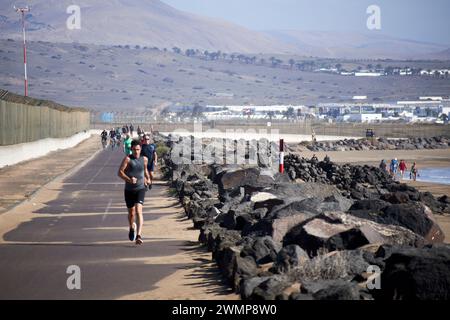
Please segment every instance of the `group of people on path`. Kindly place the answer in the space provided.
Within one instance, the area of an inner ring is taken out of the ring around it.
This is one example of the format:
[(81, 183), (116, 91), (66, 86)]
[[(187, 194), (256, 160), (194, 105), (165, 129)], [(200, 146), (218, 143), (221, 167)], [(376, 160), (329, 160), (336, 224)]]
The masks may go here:
[[(389, 168), (387, 162), (383, 159), (380, 164), (379, 167), (383, 170), (389, 173), (394, 179), (398, 177), (400, 177), (400, 179), (404, 179), (404, 176), (408, 168), (406, 161), (402, 159), (399, 163), (398, 158), (395, 158), (390, 161)], [(413, 162), (413, 163), (410, 169), (410, 176), (409, 178), (414, 181), (416, 181), (417, 177), (419, 176), (418, 169), (416, 162)]]
[(114, 148), (119, 148), (121, 143), (122, 137), (123, 139), (121, 130), (118, 126), (117, 128), (113, 128), (108, 132), (106, 129), (102, 131), (101, 135), (102, 145), (104, 149), (107, 148), (108, 144), (108, 136), (109, 138), (109, 146), (110, 144), (112, 150), (116, 149)]

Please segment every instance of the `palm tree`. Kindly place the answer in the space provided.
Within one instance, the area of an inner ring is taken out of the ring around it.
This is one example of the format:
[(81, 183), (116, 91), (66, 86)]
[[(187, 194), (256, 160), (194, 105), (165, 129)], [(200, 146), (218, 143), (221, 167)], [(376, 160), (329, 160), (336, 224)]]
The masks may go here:
[(284, 113), (284, 117), (287, 119), (293, 118), (295, 114), (295, 111), (293, 107), (289, 107)]
[(273, 116), (274, 118), (275, 112), (273, 111), (268, 111), (267, 114), (267, 118), (268, 116), (271, 122), (272, 122)]

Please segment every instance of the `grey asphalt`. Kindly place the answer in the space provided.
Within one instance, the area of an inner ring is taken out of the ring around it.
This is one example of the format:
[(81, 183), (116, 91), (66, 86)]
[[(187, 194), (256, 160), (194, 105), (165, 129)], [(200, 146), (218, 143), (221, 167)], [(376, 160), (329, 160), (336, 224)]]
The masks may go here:
[[(0, 299), (116, 299), (128, 294), (152, 290), (156, 282), (184, 266), (175, 264), (144, 264), (144, 258), (171, 255), (179, 252), (184, 245), (183, 241), (165, 240), (152, 241), (151, 235), (144, 235), (144, 245), (138, 247), (127, 239), (127, 218), (123, 195), (123, 182), (117, 176), (117, 170), (124, 154), (119, 150), (115, 151), (107, 150), (101, 152), (77, 172), (63, 181), (61, 192), (56, 199), (45, 203), (45, 207), (33, 212), (37, 216), (30, 221), (21, 223), (13, 230), (4, 235), (4, 243), (0, 244)], [(81, 290), (68, 290), (66, 282), (71, 274), (65, 273), (70, 265), (80, 266), (81, 274)], [(152, 196), (159, 195), (166, 190), (163, 185), (156, 185), (146, 195), (146, 203), (152, 202)], [(166, 213), (144, 209), (144, 220), (155, 219)]]

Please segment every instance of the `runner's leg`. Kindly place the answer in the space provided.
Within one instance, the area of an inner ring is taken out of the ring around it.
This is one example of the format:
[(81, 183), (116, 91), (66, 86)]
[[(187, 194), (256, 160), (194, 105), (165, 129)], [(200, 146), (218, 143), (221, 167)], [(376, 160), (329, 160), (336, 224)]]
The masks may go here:
[(136, 211), (134, 206), (133, 208), (128, 208), (128, 217), (129, 227), (132, 228), (133, 226), (133, 222), (135, 222), (136, 215)]
[(141, 235), (142, 231), (143, 223), (143, 205), (138, 203), (139, 204), (136, 204), (135, 208), (137, 219), (137, 235)]

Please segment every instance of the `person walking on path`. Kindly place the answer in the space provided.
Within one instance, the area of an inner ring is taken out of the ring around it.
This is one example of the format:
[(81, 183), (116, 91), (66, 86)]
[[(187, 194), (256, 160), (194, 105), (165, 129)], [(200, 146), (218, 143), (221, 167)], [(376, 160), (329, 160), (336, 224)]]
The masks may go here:
[(398, 162), (397, 158), (393, 159), (392, 158), (390, 165), (390, 171), (391, 175), (395, 180), (396, 174), (397, 176), (398, 166)]
[(404, 175), (407, 169), (407, 166), (405, 161), (403, 160), (401, 160), (399, 166), (400, 173), (401, 177), (401, 179), (404, 179)]
[[(121, 164), (117, 175), (125, 181), (124, 195), (126, 204), (128, 211), (129, 232), (128, 236), (130, 241), (134, 241), (138, 245), (143, 244), (142, 236), (143, 218), (143, 210), (146, 188), (150, 180), (149, 174), (147, 169), (148, 163), (148, 159), (144, 156), (141, 155), (141, 146), (138, 141), (133, 141), (131, 146), (132, 154), (125, 157)], [(136, 224), (136, 219), (138, 223)]]
[(157, 159), (156, 146), (153, 142), (149, 135), (148, 134), (144, 136), (142, 147), (142, 153), (148, 160), (148, 166), (147, 168), (149, 172), (150, 176), (150, 183), (148, 187), (150, 190), (152, 187), (154, 177), (153, 173), (157, 164)]

